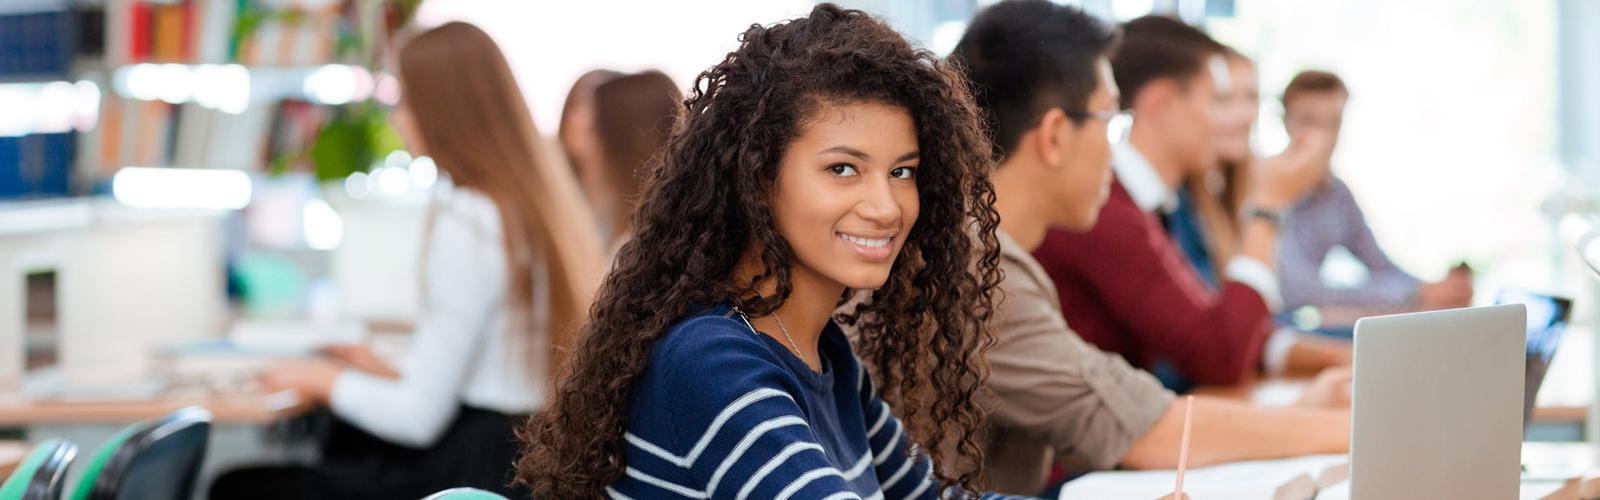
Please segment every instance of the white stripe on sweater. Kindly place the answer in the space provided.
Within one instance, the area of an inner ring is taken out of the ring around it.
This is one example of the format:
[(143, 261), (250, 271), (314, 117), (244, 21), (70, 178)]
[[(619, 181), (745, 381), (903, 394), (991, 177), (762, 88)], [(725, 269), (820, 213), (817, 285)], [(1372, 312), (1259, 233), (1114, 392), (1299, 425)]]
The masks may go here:
[(707, 485), (706, 493), (708, 497), (714, 493), (723, 477), (732, 466), (739, 461), (742, 456), (754, 443), (768, 432), (772, 430), (784, 427), (797, 425), (805, 427), (807, 421), (797, 416), (790, 415), (771, 419), (755, 426), (746, 434), (736, 446), (722, 461), (711, 477)]
[(930, 466), (923, 478), (922, 482), (919, 487), (903, 498), (910, 499), (916, 498), (929, 488), (932, 484), (931, 478), (932, 474), (932, 467)]
[(890, 489), (910, 471), (914, 462), (911, 460), (905, 460), (902, 466), (890, 477), (881, 485), (881, 489), (886, 490)]
[(891, 413), (886, 403), (880, 401), (879, 416), (877, 420), (874, 424), (868, 431), (868, 439), (873, 439), (889, 419)]
[(683, 468), (690, 467), (724, 425), (734, 414), (756, 402), (773, 397), (781, 397), (794, 401), (790, 395), (777, 389), (769, 388), (761, 388), (752, 391), (732, 402), (717, 415), (687, 455), (680, 457), (629, 432), (625, 434), (625, 441), (645, 451)]
[(787, 460), (791, 456), (808, 449), (813, 449), (825, 454), (824, 449), (816, 443), (802, 442), (791, 444), (771, 459), (761, 467), (751, 476), (747, 480), (736, 496), (736, 500), (745, 500), (765, 477)]
[(705, 493), (691, 488), (657, 478), (631, 467), (625, 467), (625, 475), (650, 485), (685, 497), (698, 499), (706, 497)]
[(892, 438), (886, 444), (883, 449), (876, 452), (876, 457), (874, 460), (874, 465), (882, 465), (891, 456), (891, 452), (901, 439), (903, 427), (899, 425), (894, 425), (895, 431)]
[(844, 476), (847, 481), (853, 481), (862, 475), (868, 468), (869, 463), (872, 461), (872, 455), (870, 452), (863, 455), (857, 463), (848, 470), (844, 472)]
[(774, 500), (786, 500), (800, 490), (813, 481), (822, 477), (830, 476), (840, 476), (842, 479), (842, 474), (836, 469), (830, 467), (826, 467), (812, 470), (798, 477), (779, 493)]

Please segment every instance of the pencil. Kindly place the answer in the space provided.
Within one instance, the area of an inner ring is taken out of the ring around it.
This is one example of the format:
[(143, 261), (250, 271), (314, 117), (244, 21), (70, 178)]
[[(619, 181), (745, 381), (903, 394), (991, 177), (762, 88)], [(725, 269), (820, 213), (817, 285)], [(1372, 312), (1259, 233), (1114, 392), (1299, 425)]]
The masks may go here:
[(1187, 461), (1192, 423), (1192, 415), (1193, 395), (1185, 397), (1184, 403), (1185, 409), (1183, 427), (1181, 438), (1177, 469), (1175, 491), (1172, 498), (1179, 500), (1183, 499), (1183, 483), (1185, 470), (1187, 465)]

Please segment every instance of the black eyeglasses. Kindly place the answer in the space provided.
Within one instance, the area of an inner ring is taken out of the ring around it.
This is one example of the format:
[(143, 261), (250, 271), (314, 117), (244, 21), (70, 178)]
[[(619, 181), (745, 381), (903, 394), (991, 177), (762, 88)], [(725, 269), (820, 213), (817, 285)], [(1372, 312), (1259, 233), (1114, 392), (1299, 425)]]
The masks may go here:
[(1107, 136), (1109, 142), (1116, 143), (1122, 142), (1127, 138), (1134, 119), (1133, 113), (1127, 110), (1107, 111), (1097, 111), (1099, 112), (1073, 110), (1062, 108), (1063, 112), (1070, 118), (1077, 120), (1095, 120), (1107, 122)]

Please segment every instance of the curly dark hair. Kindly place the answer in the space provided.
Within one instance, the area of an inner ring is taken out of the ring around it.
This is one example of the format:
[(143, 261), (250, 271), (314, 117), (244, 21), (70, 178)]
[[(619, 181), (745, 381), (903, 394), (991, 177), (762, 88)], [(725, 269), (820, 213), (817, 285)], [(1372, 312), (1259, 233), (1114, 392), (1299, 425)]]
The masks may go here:
[[(636, 383), (648, 364), (655, 343), (671, 325), (705, 304), (730, 303), (755, 316), (769, 315), (790, 295), (792, 250), (776, 230), (769, 205), (782, 154), (808, 121), (829, 104), (871, 102), (905, 108), (914, 120), (921, 161), (917, 182), (921, 211), (886, 282), (839, 320), (856, 330), (855, 346), (885, 398), (896, 409), (918, 449), (931, 454), (939, 481), (973, 494), (981, 483), (982, 451), (975, 438), (985, 415), (973, 399), (988, 373), (981, 356), (993, 340), (985, 326), (993, 311), (991, 297), (1000, 279), (990, 155), (964, 75), (930, 52), (914, 48), (887, 25), (863, 12), (821, 3), (808, 16), (765, 27), (754, 24), (740, 36), (741, 46), (697, 78), (665, 151), (652, 162), (635, 215), (636, 235), (620, 249), (614, 269), (603, 283), (571, 359), (568, 375), (548, 404), (520, 433), (529, 451), (518, 461), (518, 478), (546, 498), (595, 498), (624, 474), (623, 439)], [(762, 270), (751, 280), (739, 279), (734, 273), (749, 250), (758, 251)], [(776, 293), (762, 297), (756, 284), (775, 281)]]

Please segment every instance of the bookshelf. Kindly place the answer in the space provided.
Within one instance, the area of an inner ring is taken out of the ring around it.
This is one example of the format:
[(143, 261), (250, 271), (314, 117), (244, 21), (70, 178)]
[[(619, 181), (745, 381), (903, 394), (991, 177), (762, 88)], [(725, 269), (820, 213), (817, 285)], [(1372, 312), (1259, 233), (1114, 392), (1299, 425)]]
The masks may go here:
[[(0, 115), (0, 202), (103, 193), (116, 171), (126, 166), (227, 169), (251, 172), (311, 170), (310, 148), (325, 124), (350, 112), (345, 108), (362, 106), (370, 114), (374, 97), (397, 98), (392, 77), (371, 72), (382, 36), (395, 24), (390, 0), (17, 0), (0, 7), (0, 106), (11, 104), (32, 112)], [(349, 171), (364, 171), (369, 165), (350, 165)]]

